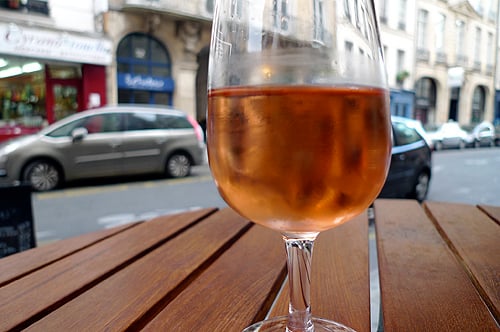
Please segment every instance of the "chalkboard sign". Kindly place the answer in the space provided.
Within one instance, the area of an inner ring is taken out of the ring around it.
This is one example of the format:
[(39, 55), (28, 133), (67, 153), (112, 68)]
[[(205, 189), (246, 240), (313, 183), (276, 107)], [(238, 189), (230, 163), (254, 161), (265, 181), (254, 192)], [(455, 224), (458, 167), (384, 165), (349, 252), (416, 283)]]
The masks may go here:
[(25, 250), (32, 248), (36, 246), (33, 218), (31, 196), (32, 190), (30, 185), (18, 185), (9, 187), (0, 187), (0, 258)]

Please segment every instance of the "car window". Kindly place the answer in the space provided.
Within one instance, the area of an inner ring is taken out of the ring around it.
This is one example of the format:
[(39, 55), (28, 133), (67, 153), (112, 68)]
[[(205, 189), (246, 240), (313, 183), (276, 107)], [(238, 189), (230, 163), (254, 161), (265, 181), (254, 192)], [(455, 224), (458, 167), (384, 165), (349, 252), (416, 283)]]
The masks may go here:
[(118, 113), (112, 113), (108, 114), (101, 114), (89, 116), (73, 121), (53, 130), (47, 134), (47, 136), (54, 137), (60, 137), (71, 136), (72, 131), (77, 128), (82, 127), (86, 128), (89, 134), (95, 133), (114, 132), (121, 131), (121, 115)]
[(119, 113), (111, 113), (109, 114), (100, 114), (87, 117), (84, 122), (83, 125), (87, 130), (89, 134), (97, 133), (116, 132), (121, 130), (120, 122), (121, 116)]
[(127, 115), (127, 130), (139, 130), (162, 129), (178, 129), (193, 128), (189, 122), (186, 118), (178, 116), (166, 114), (144, 113), (132, 113)]
[(131, 113), (127, 115), (127, 130), (143, 130), (156, 129), (156, 115), (152, 113)]
[(393, 124), (395, 140), (395, 145), (398, 146), (414, 143), (419, 141), (423, 139), (421, 137), (417, 132), (414, 128), (412, 128), (408, 127), (407, 125), (401, 122), (394, 122)]
[(176, 129), (183, 129), (192, 128), (192, 126), (186, 118), (178, 116), (166, 115), (162, 114), (158, 116), (158, 123), (161, 128)]
[(71, 136), (72, 131), (76, 128), (81, 127), (82, 127), (84, 122), (85, 122), (85, 118), (81, 118), (83, 119), (78, 119), (74, 121), (68, 123), (60, 127), (53, 130), (47, 134), (47, 136), (54, 137), (62, 137)]

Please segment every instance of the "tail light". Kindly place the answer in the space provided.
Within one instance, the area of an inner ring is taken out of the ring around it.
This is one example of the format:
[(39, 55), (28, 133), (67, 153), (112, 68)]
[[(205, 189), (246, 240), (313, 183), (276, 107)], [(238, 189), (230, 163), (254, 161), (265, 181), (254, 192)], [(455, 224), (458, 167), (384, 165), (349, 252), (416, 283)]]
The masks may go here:
[(189, 121), (193, 127), (195, 131), (197, 138), (199, 142), (204, 142), (204, 135), (203, 131), (201, 127), (198, 123), (192, 116), (188, 115), (187, 117)]

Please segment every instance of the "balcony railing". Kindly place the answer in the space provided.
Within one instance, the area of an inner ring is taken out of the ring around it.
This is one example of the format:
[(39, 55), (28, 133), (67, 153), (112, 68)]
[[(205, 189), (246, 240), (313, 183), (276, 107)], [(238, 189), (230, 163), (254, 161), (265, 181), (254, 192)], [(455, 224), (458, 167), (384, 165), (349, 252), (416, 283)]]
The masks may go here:
[(436, 58), (435, 60), (436, 64), (447, 64), (447, 54), (443, 52), (437, 52), (436, 54)]
[(456, 66), (463, 67), (467, 67), (468, 63), (468, 58), (467, 56), (462, 54), (458, 54), (456, 57)]
[(422, 62), (428, 62), (429, 60), (430, 54), (429, 50), (422, 48), (418, 48), (417, 51), (416, 57), (417, 61)]
[(180, 17), (203, 20), (212, 20), (213, 13), (210, 12), (210, 6), (200, 6), (198, 1), (182, 1), (160, 0), (124, 0), (123, 9), (132, 11), (137, 10), (143, 11), (148, 10)]
[(482, 65), (480, 61), (474, 61), (473, 65), (472, 70), (476, 72), (481, 72)]
[(493, 76), (494, 74), (494, 65), (492, 64), (488, 64), (486, 65), (485, 74), (489, 76)]

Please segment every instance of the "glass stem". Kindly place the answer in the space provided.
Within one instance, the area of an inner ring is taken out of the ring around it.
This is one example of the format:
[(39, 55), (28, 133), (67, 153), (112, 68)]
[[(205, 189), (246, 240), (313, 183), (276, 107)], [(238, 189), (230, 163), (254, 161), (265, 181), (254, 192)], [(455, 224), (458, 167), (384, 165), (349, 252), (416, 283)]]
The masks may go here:
[(315, 235), (313, 238), (301, 239), (284, 237), (287, 254), (288, 277), (290, 292), (290, 299), (287, 328), (287, 332), (310, 332), (314, 331), (311, 312), (310, 301), (310, 287), (311, 265), (314, 241)]

